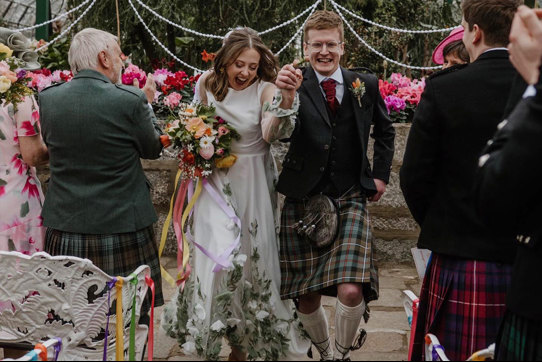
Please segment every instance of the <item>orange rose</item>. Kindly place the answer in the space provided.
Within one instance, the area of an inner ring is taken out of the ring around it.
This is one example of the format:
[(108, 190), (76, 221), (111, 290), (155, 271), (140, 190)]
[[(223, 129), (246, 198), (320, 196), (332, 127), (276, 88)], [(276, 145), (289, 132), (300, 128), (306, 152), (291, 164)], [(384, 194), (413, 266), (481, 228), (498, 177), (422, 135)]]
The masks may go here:
[(236, 163), (237, 157), (238, 156), (232, 155), (222, 158), (216, 159), (215, 163), (216, 167), (221, 168), (230, 168)]

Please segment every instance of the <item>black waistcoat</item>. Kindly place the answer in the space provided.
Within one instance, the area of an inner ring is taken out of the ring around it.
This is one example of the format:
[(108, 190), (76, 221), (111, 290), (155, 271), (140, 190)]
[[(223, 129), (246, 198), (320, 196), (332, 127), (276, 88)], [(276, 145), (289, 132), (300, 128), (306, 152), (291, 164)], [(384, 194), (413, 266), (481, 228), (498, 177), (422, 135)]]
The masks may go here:
[(344, 98), (335, 116), (327, 106), (331, 122), (331, 128), (332, 140), (330, 146), (330, 152), (326, 169), (321, 179), (310, 194), (316, 194), (322, 192), (330, 196), (339, 197), (355, 185), (359, 185), (359, 176), (361, 171), (362, 159), (362, 148), (355, 121), (354, 104), (349, 90), (345, 88)]

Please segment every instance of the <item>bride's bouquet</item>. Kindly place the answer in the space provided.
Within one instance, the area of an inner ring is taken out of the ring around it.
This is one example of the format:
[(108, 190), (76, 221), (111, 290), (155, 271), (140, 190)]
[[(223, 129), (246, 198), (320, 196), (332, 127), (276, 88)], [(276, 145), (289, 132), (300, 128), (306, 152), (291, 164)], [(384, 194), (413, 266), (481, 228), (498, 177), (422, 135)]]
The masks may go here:
[(174, 148), (179, 150), (177, 156), (180, 162), (179, 166), (183, 179), (189, 179), (208, 178), (212, 173), (214, 168), (230, 168), (236, 161), (237, 157), (230, 152), (233, 141), (240, 139), (239, 133), (224, 120), (216, 115), (215, 107), (201, 104), (181, 104), (178, 112), (179, 118), (168, 123), (165, 129), (166, 136), (162, 136), (162, 143), (166, 146), (171, 143)]
[[(216, 107), (199, 104), (192, 104), (180, 103), (177, 116), (172, 118), (165, 128), (165, 135), (161, 136), (161, 142), (166, 147), (171, 145), (178, 150), (179, 170), (176, 179), (181, 179), (180, 186), (176, 188), (170, 204), (170, 210), (162, 231), (160, 246), (160, 253), (164, 248), (171, 219), (173, 219), (174, 228), (178, 243), (178, 274), (176, 279), (177, 285), (182, 285), (190, 273), (188, 238), (185, 231), (185, 225), (204, 187), (215, 201), (240, 228), (240, 221), (233, 210), (213, 188), (207, 179), (213, 172), (214, 168), (228, 168), (233, 166), (237, 158), (232, 152), (232, 143), (240, 138), (238, 132), (224, 120), (216, 115)], [(229, 265), (229, 254), (217, 256), (207, 250), (203, 251), (218, 264), (214, 270), (218, 271)], [(162, 276), (171, 283), (175, 280), (165, 271)], [(201, 249), (202, 245), (194, 244)], [(239, 241), (238, 237), (234, 248)]]
[(22, 65), (20, 60), (13, 56), (13, 50), (0, 42), (0, 103), (13, 104), (16, 111), (17, 107), (17, 104), (22, 101), (25, 97), (33, 94), (33, 92), (27, 85), (29, 78), (27, 75), (27, 71), (20, 69)]

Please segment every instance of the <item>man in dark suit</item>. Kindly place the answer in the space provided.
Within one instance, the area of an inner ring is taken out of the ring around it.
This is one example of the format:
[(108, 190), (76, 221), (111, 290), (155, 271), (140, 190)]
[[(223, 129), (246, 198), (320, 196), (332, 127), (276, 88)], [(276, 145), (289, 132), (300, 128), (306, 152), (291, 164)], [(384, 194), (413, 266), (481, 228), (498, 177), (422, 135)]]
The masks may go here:
[(45, 89), (39, 94), (40, 112), (43, 138), (49, 150), (51, 175), (42, 213), (44, 224), (47, 228), (45, 250), (53, 255), (71, 255), (90, 259), (105, 272), (113, 276), (127, 276), (140, 265), (149, 264), (156, 287), (156, 305), (163, 305), (160, 270), (157, 248), (154, 239), (153, 223), (158, 219), (150, 197), (150, 185), (143, 171), (139, 158), (156, 159), (161, 154), (160, 131), (155, 123), (156, 119), (149, 103), (153, 100), (155, 87), (153, 79), (150, 75), (143, 92), (136, 87), (119, 85), (123, 64), (123, 55), (115, 37), (107, 32), (89, 28), (81, 31), (73, 38), (69, 53), (69, 62), (75, 76), (72, 81)]
[[(342, 21), (337, 14), (329, 11), (316, 11), (306, 23), (304, 51), (312, 66), (304, 70), (302, 84), (299, 90), (300, 106), (289, 150), (285, 158), (277, 188), (286, 198), (281, 220), (280, 255), (282, 277), (281, 298), (298, 300), (298, 314), (305, 329), (324, 360), (333, 358), (326, 316), (321, 304), (321, 294), (338, 296), (335, 320), (335, 359), (347, 359), (361, 320), (366, 312), (366, 304), (378, 297), (377, 273), (373, 263), (372, 238), (365, 200), (377, 201), (385, 191), (389, 177), (394, 148), (394, 130), (379, 92), (376, 76), (351, 72), (339, 66), (340, 59), (344, 52), (344, 33)], [(340, 215), (338, 235), (334, 242), (325, 247), (315, 248), (293, 228), (304, 216), (304, 204), (310, 197), (321, 193), (335, 200)], [(375, 142), (372, 170), (367, 156), (368, 140), (372, 123)], [(281, 82), (289, 82), (295, 87), (295, 79), (278, 77), (277, 85), (283, 89)]]
[[(514, 266), (511, 286), (507, 300), (507, 310), (497, 343), (496, 360), (514, 360), (525, 361), (542, 359), (542, 274), (539, 269), (542, 264), (542, 191), (538, 183), (542, 175), (542, 88), (540, 67), (542, 63), (542, 23), (538, 17), (542, 17), (542, 10), (534, 11), (522, 5), (515, 18), (510, 36), (509, 48), (512, 62), (523, 77), (531, 86), (524, 94), (524, 98), (497, 133), (480, 158), (477, 182), (477, 198), (479, 214), (489, 226), (506, 233), (510, 231), (517, 235), (510, 243), (514, 242), (519, 246)], [(523, 196), (522, 191), (528, 192)]]
[[(510, 284), (511, 270), (515, 249), (508, 236), (485, 227), (477, 216), (471, 194), (477, 168), (479, 154), (503, 118), (512, 85), (517, 74), (510, 61), (506, 47), (513, 16), (521, 0), (464, 0), (462, 4), (464, 35), (463, 40), (471, 58), (471, 65), (453, 67), (429, 77), (411, 128), (400, 176), (401, 185), (408, 207), (421, 228), (418, 247), (434, 251), (422, 288), (413, 359), (422, 359), (425, 333), (432, 333), (437, 336), (451, 360), (465, 360), (474, 352), (494, 342), (504, 311), (506, 292)], [(522, 93), (511, 95), (519, 100)]]

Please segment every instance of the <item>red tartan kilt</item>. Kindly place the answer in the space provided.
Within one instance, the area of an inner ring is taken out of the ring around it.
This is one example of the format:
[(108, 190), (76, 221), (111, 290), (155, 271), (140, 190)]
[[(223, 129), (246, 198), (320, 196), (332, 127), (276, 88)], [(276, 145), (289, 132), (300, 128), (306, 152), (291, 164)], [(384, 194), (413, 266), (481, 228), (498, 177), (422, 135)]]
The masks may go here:
[(511, 283), (512, 266), (503, 264), (463, 259), (433, 253), (432, 260), (425, 276), (421, 292), (419, 310), (412, 356), (412, 360), (424, 360), (424, 338), (427, 333), (434, 334), (439, 340), (448, 358), (453, 361), (467, 360), (474, 352), (484, 349), (496, 341), (500, 326), (506, 310), (506, 293)]

